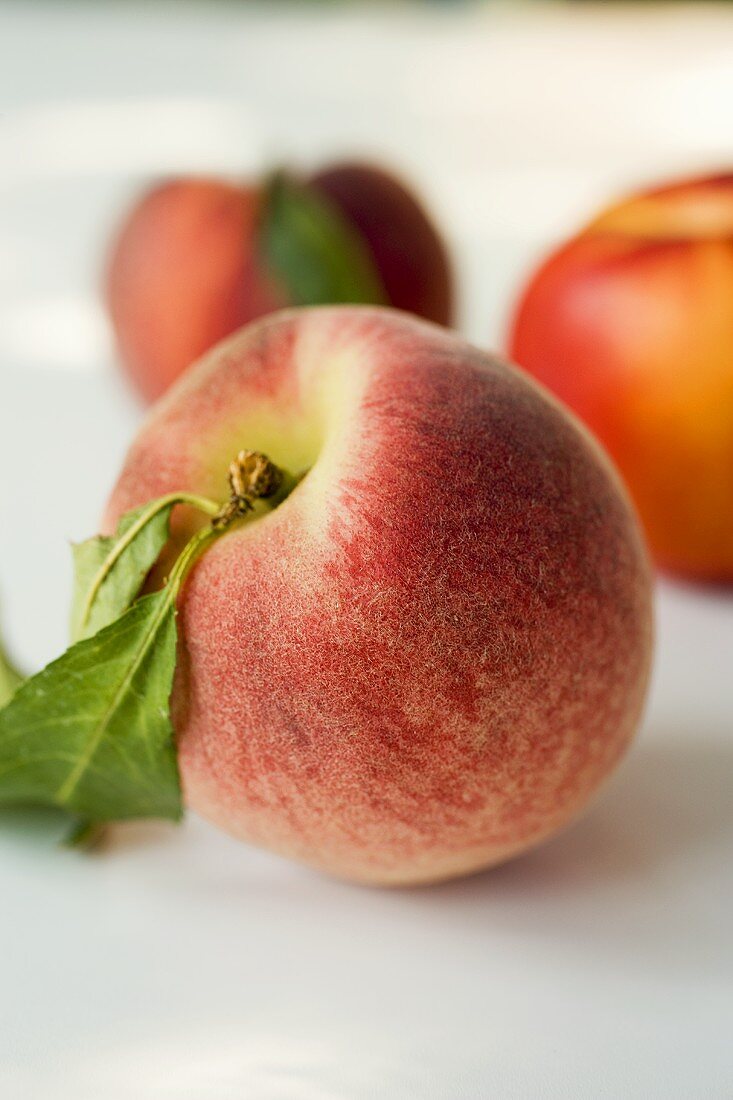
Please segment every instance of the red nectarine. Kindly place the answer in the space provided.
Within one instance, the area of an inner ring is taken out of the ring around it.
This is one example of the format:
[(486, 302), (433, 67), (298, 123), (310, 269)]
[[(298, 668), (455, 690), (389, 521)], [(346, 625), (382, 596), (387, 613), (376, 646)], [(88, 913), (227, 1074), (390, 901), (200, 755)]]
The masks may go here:
[(310, 183), (335, 203), (365, 239), (373, 255), (385, 289), (387, 301), (395, 307), (443, 325), (452, 323), (454, 308), (452, 275), (445, 246), (423, 207), (411, 192), (392, 175), (367, 164), (344, 163), (327, 167), (311, 177)]

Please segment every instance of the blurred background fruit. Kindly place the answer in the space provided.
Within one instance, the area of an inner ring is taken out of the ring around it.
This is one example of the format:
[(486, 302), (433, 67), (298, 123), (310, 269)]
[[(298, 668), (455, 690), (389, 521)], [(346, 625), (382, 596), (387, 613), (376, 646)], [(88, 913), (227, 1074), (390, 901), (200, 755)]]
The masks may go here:
[(213, 344), (251, 320), (282, 306), (335, 303), (389, 304), (442, 324), (449, 324), (453, 314), (452, 277), (446, 247), (422, 205), (408, 188), (382, 169), (359, 163), (345, 163), (328, 167), (304, 181), (281, 171), (253, 184), (233, 184), (224, 180), (187, 178), (161, 184), (144, 195), (125, 218), (112, 247), (107, 275), (106, 294), (120, 357), (137, 390), (149, 401), (158, 397), (193, 362)]
[(449, 325), (453, 319), (453, 289), (451, 273), (444, 245), (422, 206), (408, 189), (393, 176), (374, 166), (353, 163), (334, 165), (316, 173), (309, 182), (335, 204), (366, 241), (381, 277), (387, 300), (392, 305), (443, 325)]
[(107, 295), (121, 359), (141, 394), (152, 400), (164, 391), (190, 361), (245, 321), (278, 306), (278, 292), (255, 262), (255, 242), (259, 195), (255, 188), (234, 186), (214, 180), (190, 179), (163, 184), (148, 193), (130, 213), (115, 244), (108, 276)]
[(590, 225), (552, 254), (532, 277), (515, 312), (509, 343), (511, 357), (572, 407), (610, 450), (632, 491), (658, 564), (677, 573), (712, 581), (733, 582), (733, 173), (691, 179), (643, 191), (603, 211)]

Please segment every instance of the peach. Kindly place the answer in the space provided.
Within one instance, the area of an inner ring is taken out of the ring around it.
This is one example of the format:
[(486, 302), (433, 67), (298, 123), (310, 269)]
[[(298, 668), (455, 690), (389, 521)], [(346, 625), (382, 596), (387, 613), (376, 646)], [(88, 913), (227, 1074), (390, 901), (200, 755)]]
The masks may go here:
[[(110, 253), (105, 294), (122, 364), (139, 392), (148, 400), (156, 399), (193, 362), (211, 346), (247, 322), (285, 305), (356, 299), (391, 304), (447, 325), (452, 317), (452, 279), (446, 250), (423, 208), (404, 186), (381, 170), (364, 165), (343, 164), (319, 173), (309, 182), (297, 182), (335, 225), (345, 251), (349, 246), (362, 250), (376, 278), (361, 285), (359, 294), (324, 291), (318, 271), (308, 281), (305, 294), (298, 294), (289, 274), (267, 249), (267, 228), (272, 193), (266, 181), (238, 186), (214, 179), (182, 179), (155, 187), (135, 205), (119, 229)], [(322, 270), (325, 256), (317, 254), (306, 258)], [(350, 255), (346, 250), (342, 261), (348, 264)], [(326, 251), (333, 253), (333, 238)]]
[(550, 256), (530, 281), (517, 308), (508, 345), (513, 359), (571, 405), (607, 447), (630, 486), (658, 564), (672, 571), (711, 581), (733, 582), (733, 174), (692, 180), (643, 192), (605, 211), (581, 233)]
[(178, 488), (223, 497), (227, 463), (243, 447), (260, 450), (285, 469), (305, 474), (281, 505), (224, 534), (197, 562), (179, 599), (180, 658), (172, 700), (187, 805), (233, 835), (354, 881), (400, 884), (438, 880), (498, 863), (552, 834), (580, 811), (627, 747), (637, 724), (646, 688), (650, 655), (650, 583), (647, 559), (633, 513), (609, 461), (585, 431), (526, 377), (439, 327), (393, 310), (343, 306), (280, 312), (250, 326), (213, 350), (153, 408), (130, 451), (106, 512), (108, 530), (125, 510)]
[(131, 212), (115, 244), (107, 277), (107, 298), (121, 358), (137, 389), (150, 401), (158, 397), (188, 365), (211, 346), (244, 323), (285, 304), (285, 298), (272, 279), (268, 279), (254, 256), (260, 199), (258, 190), (205, 179), (188, 179), (163, 184), (151, 190)]

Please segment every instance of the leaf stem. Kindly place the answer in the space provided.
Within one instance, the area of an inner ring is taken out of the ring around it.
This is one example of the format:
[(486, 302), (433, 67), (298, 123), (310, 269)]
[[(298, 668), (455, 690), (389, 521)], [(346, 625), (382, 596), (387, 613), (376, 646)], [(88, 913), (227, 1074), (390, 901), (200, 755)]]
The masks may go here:
[(82, 636), (87, 625), (93, 604), (100, 587), (123, 552), (134, 540), (145, 525), (165, 508), (173, 504), (189, 504), (213, 518), (220, 507), (209, 499), (192, 493), (182, 492), (175, 492), (154, 501), (138, 518), (118, 541), (95, 575), (89, 588), (79, 619), (78, 634)]
[(179, 556), (166, 582), (167, 604), (172, 603), (175, 599), (188, 571), (196, 559), (206, 546), (225, 533), (226, 528), (218, 528), (211, 526), (207, 526), (196, 533), (188, 542)]

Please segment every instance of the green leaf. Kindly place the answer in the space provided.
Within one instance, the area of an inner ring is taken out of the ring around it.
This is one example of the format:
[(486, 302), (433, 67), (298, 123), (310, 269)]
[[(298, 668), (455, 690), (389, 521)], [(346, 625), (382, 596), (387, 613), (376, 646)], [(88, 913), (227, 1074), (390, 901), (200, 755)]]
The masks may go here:
[(0, 644), (0, 707), (4, 706), (11, 698), (19, 686), (23, 681), (23, 677), (11, 663), (7, 655)]
[(260, 244), (267, 268), (285, 283), (291, 301), (297, 305), (349, 303), (384, 304), (387, 299), (378, 271), (366, 243), (335, 206), (310, 187), (280, 172), (273, 175), (266, 185)]
[(0, 714), (0, 804), (35, 803), (64, 807), (89, 822), (154, 816), (177, 820), (181, 815), (181, 795), (169, 708), (176, 655), (175, 598), (179, 583), (170, 583), (165, 589), (143, 598), (123, 615), (91, 638), (79, 642), (58, 659), (23, 684)]
[(99, 846), (104, 841), (108, 827), (97, 822), (93, 822), (86, 819), (80, 819), (75, 822), (60, 842), (64, 847), (68, 848), (88, 851)]
[(89, 637), (115, 620), (129, 608), (139, 593), (147, 575), (168, 539), (170, 515), (175, 501), (170, 498), (163, 498), (129, 512), (121, 518), (114, 536), (98, 536), (73, 546), (75, 581), (71, 621), (71, 636), (73, 641)]

